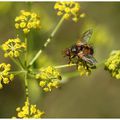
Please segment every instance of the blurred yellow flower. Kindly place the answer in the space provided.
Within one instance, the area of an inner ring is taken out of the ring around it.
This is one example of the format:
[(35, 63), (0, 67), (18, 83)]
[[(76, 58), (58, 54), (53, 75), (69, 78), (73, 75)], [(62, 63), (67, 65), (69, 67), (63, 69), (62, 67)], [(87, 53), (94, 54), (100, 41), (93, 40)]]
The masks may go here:
[(82, 63), (84, 62), (79, 62), (78, 67), (78, 71), (80, 74), (80, 76), (86, 75), (87, 76), (91, 73), (91, 69), (88, 65), (87, 67), (87, 64)]
[(18, 29), (22, 29), (22, 30), (24, 33), (25, 34), (29, 33), (31, 29), (36, 29), (41, 27), (40, 24), (40, 18), (37, 14), (33, 12), (30, 12), (23, 10), (20, 11), (21, 14), (15, 18), (15, 28)]
[[(44, 112), (39, 110), (36, 106), (37, 105), (34, 105), (30, 104), (28, 98), (27, 98), (25, 102), (25, 105), (22, 107), (20, 107), (16, 108), (17, 114), (17, 118), (41, 118), (41, 117), (44, 113)], [(15, 117), (14, 116), (14, 118), (15, 118)]]
[(14, 76), (14, 75), (9, 73), (9, 72), (11, 69), (11, 65), (10, 64), (2, 63), (0, 65), (0, 89), (4, 88), (3, 87), (2, 83), (6, 84), (10, 84), (8, 83), (13, 80)]
[(9, 39), (3, 44), (2, 45), (2, 49), (3, 49), (5, 53), (4, 56), (6, 57), (10, 56), (8, 57), (16, 57), (20, 56), (20, 52), (23, 52), (26, 48), (26, 46), (24, 42), (20, 42), (22, 41), (18, 38), (14, 39)]
[(57, 15), (59, 16), (63, 16), (65, 20), (66, 19), (69, 19), (71, 17), (74, 22), (77, 22), (79, 19), (84, 17), (86, 15), (84, 13), (80, 13), (80, 4), (76, 2), (72, 1), (68, 2), (70, 1), (64, 1), (66, 2), (62, 1), (60, 2), (56, 2), (54, 6), (54, 9), (58, 10)]
[(59, 72), (53, 67), (51, 66), (46, 67), (48, 68), (42, 68), (40, 69), (40, 73), (36, 75), (36, 79), (40, 79), (40, 83), (39, 84), (43, 89), (45, 92), (48, 92), (52, 90), (52, 88), (58, 88), (60, 84), (61, 77)]
[(106, 60), (105, 65), (105, 69), (109, 71), (113, 77), (117, 78), (115, 79), (120, 79), (120, 50), (115, 50), (111, 52), (109, 58)]

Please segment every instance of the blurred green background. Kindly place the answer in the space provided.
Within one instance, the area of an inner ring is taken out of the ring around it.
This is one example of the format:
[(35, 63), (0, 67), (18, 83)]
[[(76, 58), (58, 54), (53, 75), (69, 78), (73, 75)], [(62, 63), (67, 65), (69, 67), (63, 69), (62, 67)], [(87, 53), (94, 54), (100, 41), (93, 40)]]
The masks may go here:
[[(74, 76), (75, 68), (69, 68), (61, 69), (62, 74), (68, 74), (69, 77), (63, 77), (67, 82), (59, 89), (55, 89), (50, 93), (42, 93), (37, 81), (33, 80), (29, 80), (29, 86), (31, 102), (34, 104), (37, 104), (38, 108), (45, 111), (44, 118), (91, 118), (95, 117), (99, 118), (104, 117), (120, 117), (120, 81), (113, 78), (111, 76), (107, 71), (104, 71), (104, 65), (102, 65), (94, 71), (93, 70), (91, 75), (86, 77), (81, 77), (78, 75)], [(111, 51), (114, 50), (119, 49), (120, 45), (120, 2), (81, 2), (81, 10), (86, 13), (86, 17), (82, 19), (77, 23), (75, 23), (71, 20), (65, 21), (64, 22), (52, 41), (42, 54), (34, 65), (37, 68), (50, 65), (58, 65), (65, 64), (68, 62), (66, 58), (63, 57), (62, 52), (64, 49), (74, 44), (81, 34), (86, 30), (90, 28), (94, 28), (94, 33), (91, 40), (95, 50), (95, 56), (98, 62), (99, 63), (106, 59)], [(41, 19), (41, 24), (42, 28), (40, 30), (30, 33), (29, 42), (29, 49), (30, 55), (30, 60), (37, 51), (41, 47), (52, 31), (60, 19), (61, 18), (56, 15), (56, 11), (52, 8), (54, 7), (54, 2), (34, 2), (30, 3), (26, 2), (0, 2), (0, 44), (1, 44), (8, 39), (16, 36), (17, 32), (14, 27), (14, 18), (18, 15), (20, 10), (31, 10), (39, 14)], [(16, 115), (15, 109), (19, 106), (23, 106), (25, 99), (25, 92), (24, 81), (22, 77), (16, 76), (13, 82), (8, 85), (4, 85), (4, 88), (0, 92), (0, 118), (9, 118)], [(17, 69), (10, 59), (4, 59), (2, 50), (0, 53), (0, 62), (8, 62), (12, 64), (12, 69)]]

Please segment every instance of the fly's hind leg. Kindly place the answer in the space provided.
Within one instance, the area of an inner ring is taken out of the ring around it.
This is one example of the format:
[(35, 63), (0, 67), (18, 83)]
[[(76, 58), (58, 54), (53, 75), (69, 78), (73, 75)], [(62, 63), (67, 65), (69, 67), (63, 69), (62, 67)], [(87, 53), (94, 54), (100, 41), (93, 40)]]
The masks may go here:
[(78, 56), (76, 63), (76, 68), (78, 69), (79, 64), (80, 60), (80, 58)]
[(75, 58), (75, 55), (71, 56), (69, 56), (69, 60), (68, 64), (72, 63), (73, 62), (72, 59)]
[(72, 63), (71, 62), (71, 57), (69, 55), (69, 60), (68, 64)]
[(86, 61), (83, 61), (83, 66), (84, 64), (85, 69), (89, 70), (89, 67)]

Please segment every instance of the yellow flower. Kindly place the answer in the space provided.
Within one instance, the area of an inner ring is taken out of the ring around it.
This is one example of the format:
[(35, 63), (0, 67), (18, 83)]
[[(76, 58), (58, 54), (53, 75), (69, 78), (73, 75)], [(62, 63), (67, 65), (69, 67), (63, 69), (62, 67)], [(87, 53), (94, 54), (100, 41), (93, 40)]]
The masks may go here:
[(111, 75), (117, 79), (120, 79), (120, 50), (115, 50), (111, 52), (109, 58), (106, 60), (105, 65), (105, 70), (108, 70), (111, 74)]
[(16, 29), (20, 29), (25, 33), (23, 34), (28, 34), (29, 33), (31, 29), (36, 29), (41, 27), (40, 24), (40, 18), (37, 14), (33, 12), (29, 12), (24, 10), (21, 10), (20, 13), (20, 15), (15, 18), (15, 27)]
[(46, 85), (46, 81), (40, 81), (39, 85), (42, 87), (44, 87)]
[(3, 87), (2, 83), (7, 84), (11, 81), (13, 80), (14, 76), (14, 75), (9, 73), (11, 69), (11, 65), (10, 64), (2, 63), (0, 65), (0, 89), (4, 88)]
[(45, 92), (49, 92), (50, 91), (54, 88), (58, 88), (60, 84), (61, 77), (59, 72), (53, 67), (51, 66), (46, 67), (48, 68), (42, 68), (40, 69), (40, 73), (36, 75), (36, 79), (40, 79), (40, 84), (39, 82), (40, 87), (42, 87)]
[(22, 107), (17, 107), (16, 110), (17, 114), (17, 118), (41, 118), (41, 117), (44, 113), (44, 112), (39, 110), (36, 106), (37, 105), (34, 105), (30, 104), (28, 98), (27, 98), (25, 102), (25, 105)]
[(74, 22), (77, 22), (79, 19), (84, 17), (86, 15), (82, 13), (80, 13), (80, 4), (76, 2), (72, 1), (65, 1), (67, 2), (61, 1), (63, 2), (56, 2), (54, 6), (54, 10), (55, 8), (58, 12), (57, 13), (58, 16), (62, 16), (61, 15), (65, 18), (63, 19), (69, 19), (71, 17)]
[(88, 63), (84, 64), (83, 62), (79, 62), (78, 65), (77, 69), (78, 69), (79, 74), (80, 72), (80, 76), (86, 75), (87, 77), (91, 72), (91, 68), (86, 64)]
[(20, 28), (25, 28), (26, 24), (25, 22), (21, 22), (20, 24)]
[(15, 38), (17, 39), (8, 39), (3, 45), (2, 43), (2, 48), (5, 53), (4, 56), (6, 57), (10, 56), (8, 57), (16, 57), (20, 56), (20, 53), (24, 51), (26, 48), (26, 46), (24, 42), (21, 42), (19, 38)]

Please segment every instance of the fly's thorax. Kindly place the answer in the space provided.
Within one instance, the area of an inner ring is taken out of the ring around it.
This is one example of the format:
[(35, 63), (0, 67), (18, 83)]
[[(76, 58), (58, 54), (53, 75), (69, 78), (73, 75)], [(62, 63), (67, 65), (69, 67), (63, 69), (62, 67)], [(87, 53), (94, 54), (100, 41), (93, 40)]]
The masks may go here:
[(78, 40), (76, 43), (76, 46), (80, 46), (85, 44), (84, 43)]

